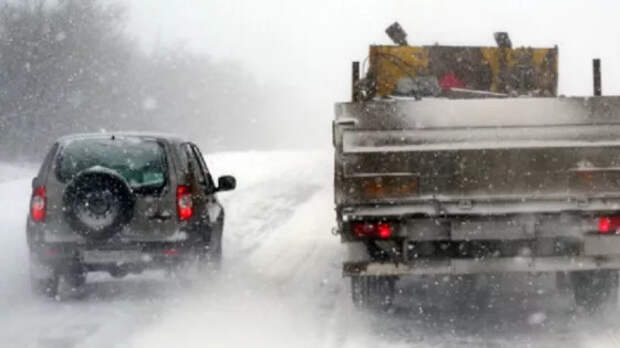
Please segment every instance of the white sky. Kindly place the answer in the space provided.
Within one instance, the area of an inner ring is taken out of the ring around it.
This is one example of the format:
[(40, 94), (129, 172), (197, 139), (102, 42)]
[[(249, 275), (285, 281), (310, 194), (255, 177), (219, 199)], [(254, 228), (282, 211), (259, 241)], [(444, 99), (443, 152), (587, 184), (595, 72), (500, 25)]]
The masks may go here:
[[(438, 0), (422, 1), (407, 0), (399, 1), (323, 0), (301, 1), (271, 0), (124, 0), (131, 3), (132, 12), (130, 29), (151, 45), (158, 38), (164, 42), (181, 40), (194, 49), (206, 51), (215, 59), (234, 59), (253, 72), (260, 81), (274, 81), (285, 84), (301, 86), (319, 94), (330, 95), (334, 100), (348, 97), (350, 60), (363, 60), (369, 43), (390, 43), (383, 30), (396, 19), (407, 30), (411, 44), (431, 44), (437, 42), (444, 44), (494, 45), (492, 32), (504, 29), (510, 33), (514, 45), (550, 46), (556, 44), (560, 47), (560, 92), (567, 94), (591, 94), (591, 57), (602, 57), (604, 93), (620, 93), (620, 2), (614, 1), (442, 1)], [(322, 89), (327, 93), (321, 93), (315, 89)]]
[[(332, 118), (334, 102), (348, 100), (350, 95), (350, 61), (365, 59), (370, 43), (385, 44), (391, 43), (383, 31), (392, 22), (399, 21), (408, 33), (409, 44), (450, 44), (495, 45), (492, 34), (496, 31), (509, 31), (514, 46), (560, 46), (560, 93), (568, 95), (587, 95), (592, 94), (591, 58), (602, 58), (603, 94), (620, 94), (620, 1), (568, 1), (432, 0), (309, 0), (305, 1), (267, 0), (127, 0), (132, 10), (129, 30), (142, 39), (148, 49), (157, 42), (168, 43), (182, 41), (193, 49), (206, 52), (215, 60), (230, 59), (240, 62), (244, 68), (253, 72), (258, 81), (270, 84), (276, 83), (285, 87), (274, 99), (274, 103), (283, 102), (282, 109), (286, 109), (286, 93), (294, 93), (304, 99), (304, 115), (295, 115), (314, 131), (328, 139), (327, 129)], [(322, 125), (308, 123), (307, 118), (318, 118)]]

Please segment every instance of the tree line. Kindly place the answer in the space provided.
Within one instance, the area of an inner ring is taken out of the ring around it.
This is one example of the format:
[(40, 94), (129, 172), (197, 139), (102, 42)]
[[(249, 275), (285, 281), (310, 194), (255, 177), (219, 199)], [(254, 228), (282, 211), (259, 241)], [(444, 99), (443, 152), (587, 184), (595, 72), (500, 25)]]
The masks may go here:
[(261, 104), (261, 93), (251, 75), (237, 64), (229, 62), (213, 62), (207, 56), (182, 49), (161, 47), (147, 53), (126, 33), (127, 9), (120, 4), (93, 0), (22, 0), (4, 3), (0, 9), (0, 159), (39, 159), (48, 145), (57, 137), (68, 133), (125, 130), (174, 132), (199, 139), (213, 149), (237, 147), (253, 140), (252, 128), (240, 127), (255, 118)]

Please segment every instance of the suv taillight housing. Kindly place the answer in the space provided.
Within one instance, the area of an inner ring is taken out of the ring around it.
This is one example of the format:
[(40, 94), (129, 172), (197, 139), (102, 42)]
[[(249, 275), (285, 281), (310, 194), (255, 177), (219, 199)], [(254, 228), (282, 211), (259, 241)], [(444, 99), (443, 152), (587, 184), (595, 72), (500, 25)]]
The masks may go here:
[(37, 187), (33, 190), (32, 198), (31, 196), (30, 214), (33, 221), (37, 222), (41, 222), (45, 221), (46, 213), (46, 188), (43, 186)]
[(177, 212), (179, 220), (183, 221), (188, 220), (193, 216), (193, 200), (190, 188), (184, 185), (177, 186)]
[(372, 238), (387, 239), (391, 237), (393, 233), (393, 228), (392, 224), (385, 222), (353, 222), (351, 225), (351, 231), (353, 236), (357, 238)]

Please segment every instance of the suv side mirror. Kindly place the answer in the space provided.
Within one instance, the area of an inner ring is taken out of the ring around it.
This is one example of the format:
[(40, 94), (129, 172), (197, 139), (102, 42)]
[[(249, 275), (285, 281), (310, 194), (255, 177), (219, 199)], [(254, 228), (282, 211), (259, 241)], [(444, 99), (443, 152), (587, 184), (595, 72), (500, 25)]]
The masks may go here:
[(217, 191), (227, 191), (234, 190), (236, 187), (236, 181), (235, 177), (228, 175), (224, 176), (222, 176), (218, 178), (218, 186)]

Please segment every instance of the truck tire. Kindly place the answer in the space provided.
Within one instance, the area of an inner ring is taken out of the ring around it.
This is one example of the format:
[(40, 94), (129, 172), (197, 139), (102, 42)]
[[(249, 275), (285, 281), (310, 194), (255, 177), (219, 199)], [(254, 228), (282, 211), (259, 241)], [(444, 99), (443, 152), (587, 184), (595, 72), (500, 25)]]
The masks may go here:
[(392, 305), (395, 295), (395, 289), (396, 277), (388, 276), (355, 276), (351, 278), (351, 293), (353, 302), (356, 307), (364, 309), (379, 310), (384, 310), (388, 308)]
[(618, 289), (619, 279), (617, 270), (595, 270), (593, 271), (578, 271), (570, 273), (570, 279), (572, 284), (576, 304), (581, 307), (589, 311), (598, 311), (607, 308), (616, 308), (618, 299)]

